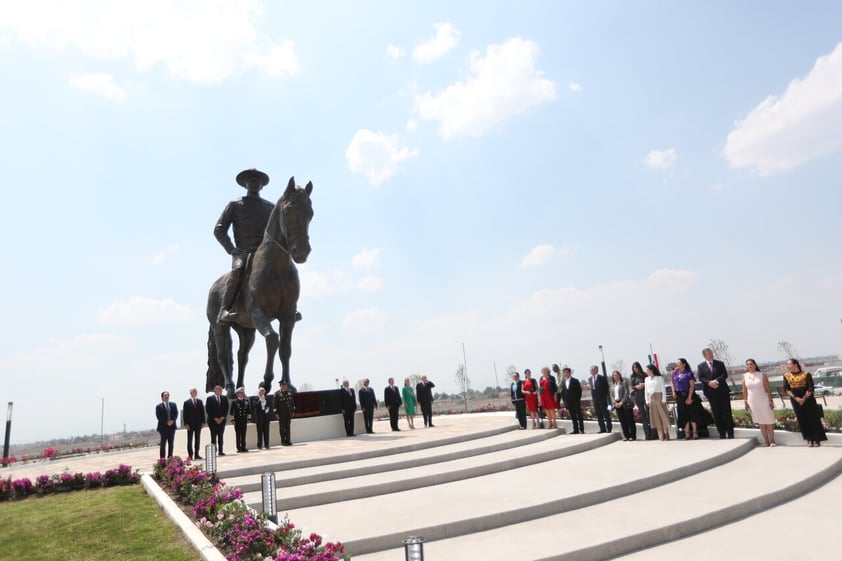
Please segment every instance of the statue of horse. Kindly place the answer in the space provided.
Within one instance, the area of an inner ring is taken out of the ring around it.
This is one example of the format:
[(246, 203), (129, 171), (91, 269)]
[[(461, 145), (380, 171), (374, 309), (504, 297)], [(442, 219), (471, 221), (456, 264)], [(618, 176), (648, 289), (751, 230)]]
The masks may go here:
[[(274, 376), (273, 367), (275, 355), (279, 350), (283, 379), (292, 387), (289, 368), (292, 333), (296, 319), (300, 285), (296, 263), (305, 263), (311, 251), (308, 229), (314, 214), (310, 198), (313, 186), (311, 181), (304, 188), (296, 187), (293, 176), (272, 211), (261, 243), (250, 259), (234, 309), (238, 313), (235, 320), (218, 324), (217, 319), (222, 302), (222, 294), (229, 272), (214, 282), (209, 292), (206, 314), (209, 321), (207, 391), (211, 391), (216, 384), (223, 386), (230, 398), (234, 396), (235, 388), (244, 386), (244, 375), (249, 352), (255, 341), (255, 331), (259, 331), (266, 341), (267, 357), (263, 385), (270, 393)], [(233, 360), (231, 331), (232, 327), (239, 337), (237, 384), (232, 381)], [(272, 326), (273, 320), (278, 320), (278, 332)]]

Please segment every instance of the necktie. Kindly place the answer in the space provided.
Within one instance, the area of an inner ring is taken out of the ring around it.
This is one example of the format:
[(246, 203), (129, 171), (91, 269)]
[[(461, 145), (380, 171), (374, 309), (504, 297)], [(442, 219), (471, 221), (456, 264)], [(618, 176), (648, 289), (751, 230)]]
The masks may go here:
[(171, 411), (170, 407), (168, 403), (164, 403), (164, 407), (166, 408), (167, 414), (167, 419), (168, 421), (171, 420)]
[(194, 397), (192, 400), (192, 405), (195, 410), (196, 407), (196, 401)]
[(219, 396), (217, 396), (216, 395), (217, 405), (221, 405), (221, 401)]

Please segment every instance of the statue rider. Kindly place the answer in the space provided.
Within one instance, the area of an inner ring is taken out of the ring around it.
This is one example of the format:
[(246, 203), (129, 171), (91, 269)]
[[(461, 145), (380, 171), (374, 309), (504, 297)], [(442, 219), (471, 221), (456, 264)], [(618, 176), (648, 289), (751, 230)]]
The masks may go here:
[[(270, 182), (267, 173), (252, 168), (240, 172), (236, 177), (236, 182), (247, 190), (246, 195), (227, 204), (214, 229), (214, 235), (232, 259), (232, 269), (223, 291), (221, 308), (217, 319), (218, 323), (236, 320), (238, 314), (232, 309), (242, 282), (248, 256), (256, 251), (262, 240), (274, 205), (259, 196), (260, 191)], [(234, 243), (233, 244), (227, 232), (233, 224)]]

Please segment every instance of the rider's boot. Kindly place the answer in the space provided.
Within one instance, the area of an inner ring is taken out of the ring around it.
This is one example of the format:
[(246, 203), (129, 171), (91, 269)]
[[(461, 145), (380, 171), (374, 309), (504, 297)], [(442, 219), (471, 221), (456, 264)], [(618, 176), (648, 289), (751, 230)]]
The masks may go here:
[(234, 300), (236, 296), (239, 280), (239, 276), (233, 270), (229, 277), (223, 290), (222, 301), (222, 305), (217, 318), (217, 323), (221, 323), (236, 320), (238, 316), (237, 312), (231, 310), (234, 304)]

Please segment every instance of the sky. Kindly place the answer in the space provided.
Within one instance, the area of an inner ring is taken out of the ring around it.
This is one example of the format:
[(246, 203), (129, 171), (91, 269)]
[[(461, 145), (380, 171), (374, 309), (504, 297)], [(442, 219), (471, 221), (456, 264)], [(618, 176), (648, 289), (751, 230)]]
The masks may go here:
[[(244, 194), (233, 178), (243, 168), (258, 167), (272, 178), (262, 196), (276, 202), (290, 177), (314, 184), (310, 259), (300, 267), (302, 320), (293, 333), (292, 381), (322, 390), (367, 376), (378, 390), (392, 377), (426, 374), (442, 391), (455, 392), (454, 374), (464, 355), (472, 388), (501, 385), (507, 366), (537, 370), (556, 361), (582, 374), (605, 353), (607, 365), (645, 361), (651, 346), (664, 363), (685, 356), (694, 364), (711, 338), (725, 340), (734, 359), (781, 360), (776, 343), (789, 340), (802, 356), (842, 353), (842, 193), (842, 4), (835, 2), (718, 1), (344, 2), (0, 0), (0, 165), (6, 250), (0, 253), (5, 322), (0, 343), (0, 401), (14, 401), (12, 444), (91, 433), (155, 428), (154, 407), (164, 389), (180, 404), (194, 385), (204, 390), (208, 323), (204, 313), (209, 285), (231, 265), (211, 231), (227, 202)], [(247, 389), (255, 392), (265, 364), (264, 344), (257, 340), (246, 377)]]

